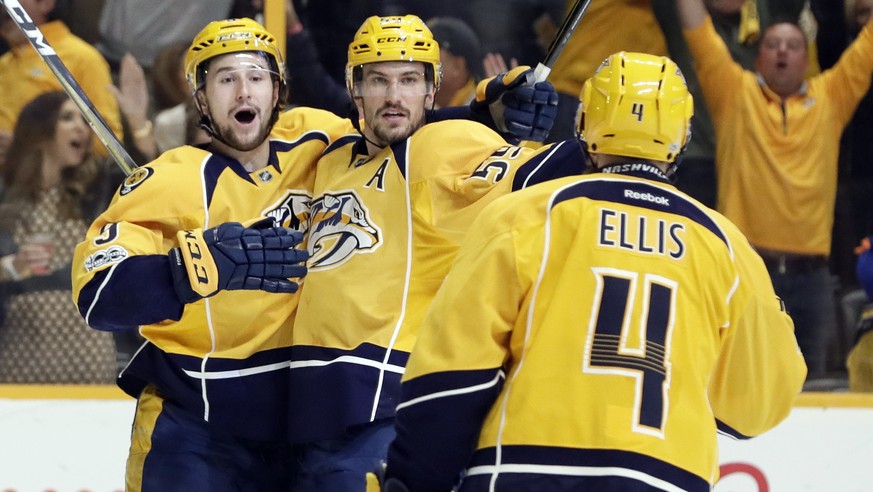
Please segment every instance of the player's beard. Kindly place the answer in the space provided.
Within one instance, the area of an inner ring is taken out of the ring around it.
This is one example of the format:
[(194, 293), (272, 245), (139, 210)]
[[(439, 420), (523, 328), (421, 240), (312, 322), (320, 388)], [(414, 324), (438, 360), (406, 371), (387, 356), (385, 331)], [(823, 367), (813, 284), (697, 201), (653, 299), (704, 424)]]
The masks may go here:
[[(232, 128), (230, 124), (216, 126), (213, 122), (213, 127), (218, 139), (233, 148), (239, 151), (247, 152), (255, 149), (259, 146), (267, 139), (272, 127), (272, 122), (268, 119), (266, 120), (262, 119), (259, 130), (253, 137), (240, 137)], [(210, 114), (210, 119), (214, 122), (216, 121)]]
[[(397, 126), (390, 126), (376, 117), (376, 123), (371, 128), (373, 134), (378, 140), (386, 146), (406, 139), (424, 124), (424, 111), (422, 110), (417, 114), (409, 112), (405, 123)], [(385, 110), (392, 108), (392, 106), (379, 109), (378, 114)]]

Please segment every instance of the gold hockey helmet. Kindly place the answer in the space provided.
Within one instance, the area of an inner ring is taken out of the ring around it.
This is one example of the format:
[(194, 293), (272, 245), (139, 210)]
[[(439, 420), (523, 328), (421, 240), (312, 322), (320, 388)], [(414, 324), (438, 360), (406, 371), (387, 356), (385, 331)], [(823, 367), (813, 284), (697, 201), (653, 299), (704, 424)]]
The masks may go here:
[(186, 55), (185, 64), (186, 77), (192, 92), (202, 87), (205, 82), (205, 76), (208, 66), (205, 62), (219, 55), (243, 52), (260, 52), (265, 55), (283, 90), (286, 86), (285, 64), (274, 37), (260, 23), (248, 18), (238, 18), (211, 22), (196, 35)]
[(369, 17), (358, 30), (349, 46), (346, 70), (346, 83), (350, 94), (354, 94), (354, 83), (361, 78), (360, 66), (364, 64), (388, 61), (424, 62), (426, 77), (433, 82), (434, 91), (438, 90), (441, 78), (441, 70), (439, 44), (434, 39), (431, 31), (420, 18), (414, 15), (403, 16)]
[(685, 80), (677, 65), (670, 58), (640, 53), (618, 52), (608, 57), (600, 66), (592, 77), (585, 82), (580, 96), (581, 102), (578, 119), (578, 130), (589, 151), (668, 162), (673, 162), (686, 145), (690, 136), (690, 121), (693, 114), (693, 99), (687, 88)]

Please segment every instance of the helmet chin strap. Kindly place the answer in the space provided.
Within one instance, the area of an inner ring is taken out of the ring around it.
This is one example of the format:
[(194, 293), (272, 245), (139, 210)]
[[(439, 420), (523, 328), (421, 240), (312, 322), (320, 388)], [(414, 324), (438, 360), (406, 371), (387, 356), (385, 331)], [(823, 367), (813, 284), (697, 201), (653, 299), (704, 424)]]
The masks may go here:
[(360, 114), (357, 108), (357, 106), (353, 101), (351, 102), (350, 117), (353, 126), (358, 132), (366, 142), (378, 148), (383, 148), (384, 146), (373, 141), (369, 139), (363, 131), (360, 125)]
[(199, 127), (205, 131), (211, 138), (218, 140), (226, 145), (230, 144), (222, 138), (213, 128), (211, 118), (207, 115), (202, 106), (198, 96), (200, 93), (201, 89), (198, 89), (194, 96), (194, 104), (200, 117), (199, 122)]

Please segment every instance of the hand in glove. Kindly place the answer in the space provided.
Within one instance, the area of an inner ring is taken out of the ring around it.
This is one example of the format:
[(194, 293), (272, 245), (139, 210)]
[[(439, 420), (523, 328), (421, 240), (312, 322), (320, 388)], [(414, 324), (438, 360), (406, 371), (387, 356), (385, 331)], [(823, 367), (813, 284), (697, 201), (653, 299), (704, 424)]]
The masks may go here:
[(303, 277), (306, 273), (305, 262), (309, 256), (307, 251), (291, 248), (302, 241), (302, 233), (286, 228), (273, 226), (273, 218), (261, 220), (247, 227), (237, 222), (229, 222), (204, 231), (200, 229), (181, 231), (176, 235), (180, 246), (172, 249), (169, 254), (171, 268), (177, 293), (182, 302), (189, 303), (213, 295), (222, 290), (260, 290), (273, 293), (292, 293), (297, 291), (299, 284), (289, 279)]
[(478, 84), (475, 99), (471, 103), (471, 107), (475, 112), (487, 107), (498, 129), (522, 140), (545, 141), (555, 121), (557, 114), (558, 95), (550, 82), (534, 82), (534, 69), (528, 66), (519, 66), (511, 70), (483, 80)]

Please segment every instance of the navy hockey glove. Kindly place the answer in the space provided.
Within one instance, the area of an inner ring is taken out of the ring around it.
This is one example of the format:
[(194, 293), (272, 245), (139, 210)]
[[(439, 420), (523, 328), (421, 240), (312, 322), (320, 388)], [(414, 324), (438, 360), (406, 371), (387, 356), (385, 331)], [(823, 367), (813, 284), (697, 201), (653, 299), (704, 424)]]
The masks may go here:
[(169, 254), (171, 269), (177, 294), (183, 303), (189, 303), (213, 295), (222, 290), (260, 290), (273, 293), (292, 293), (297, 291), (299, 285), (289, 278), (302, 278), (306, 273), (305, 263), (309, 256), (306, 250), (291, 249), (302, 241), (302, 233), (286, 228), (273, 226), (273, 218), (261, 220), (247, 227), (237, 222), (229, 222), (204, 231), (200, 229), (181, 231), (176, 236), (181, 247), (173, 248)]
[(528, 66), (520, 66), (508, 71), (484, 80), (478, 84), (475, 98), (470, 107), (476, 112), (487, 107), (497, 127), (501, 132), (510, 134), (522, 140), (545, 141), (555, 121), (557, 114), (558, 95), (550, 82), (534, 82), (534, 70)]

